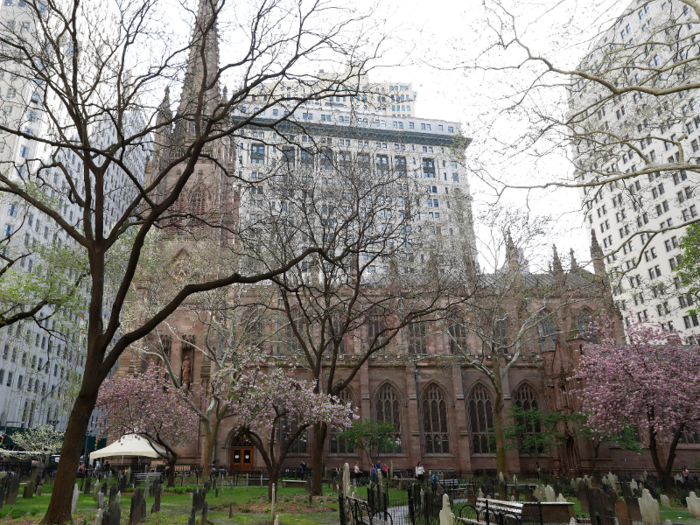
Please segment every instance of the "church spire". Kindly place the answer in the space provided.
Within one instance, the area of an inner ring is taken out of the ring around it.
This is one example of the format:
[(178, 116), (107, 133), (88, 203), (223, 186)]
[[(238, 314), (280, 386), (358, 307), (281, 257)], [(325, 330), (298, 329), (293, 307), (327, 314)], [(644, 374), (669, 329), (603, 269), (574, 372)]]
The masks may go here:
[(604, 254), (597, 240), (596, 234), (594, 228), (590, 231), (592, 236), (591, 239), (590, 252), (594, 267), (594, 271), (596, 275), (604, 275), (605, 273)]
[[(198, 100), (203, 84), (205, 89), (203, 100), (203, 117), (210, 115), (220, 100), (220, 94), (218, 78), (219, 62), (219, 50), (217, 20), (221, 8), (218, 0), (200, 0), (190, 42), (190, 53), (188, 60), (178, 112), (180, 116), (186, 117), (189, 124), (189, 132), (193, 129), (192, 120), (197, 109)], [(178, 133), (178, 140), (185, 140), (188, 134), (181, 128)], [(184, 128), (183, 122), (179, 127)]]
[(558, 255), (557, 249), (555, 244), (553, 244), (553, 255), (552, 268), (554, 273), (557, 274), (563, 274), (563, 267), (560, 259)]

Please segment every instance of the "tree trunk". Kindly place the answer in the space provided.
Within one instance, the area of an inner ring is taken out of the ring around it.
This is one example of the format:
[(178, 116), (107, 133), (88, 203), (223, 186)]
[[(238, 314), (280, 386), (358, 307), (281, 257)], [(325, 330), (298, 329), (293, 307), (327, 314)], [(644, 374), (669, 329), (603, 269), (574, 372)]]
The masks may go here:
[(655, 437), (655, 432), (651, 427), (649, 431), (649, 450), (655, 468), (659, 476), (659, 480), (664, 488), (665, 486), (666, 479), (670, 476), (676, 455), (676, 448), (684, 427), (682, 427), (674, 433), (674, 438), (670, 445), (669, 453), (665, 465), (663, 465), (658, 443)]
[[(268, 474), (269, 478), (268, 489), (268, 501), (272, 503), (272, 485), (278, 483), (279, 473), (280, 468), (282, 464), (278, 462), (272, 467), (268, 467)], [(277, 486), (276, 491), (277, 495), (279, 492), (279, 486)]]
[(83, 385), (79, 394), (75, 401), (69, 418), (61, 451), (61, 459), (59, 463), (49, 506), (41, 523), (47, 525), (72, 523), (71, 508), (74, 488), (79, 462), (90, 417), (94, 408), (101, 379), (90, 374), (86, 371), (83, 378)]
[(499, 356), (494, 349), (492, 357), (493, 367), (493, 381), (496, 393), (493, 409), (494, 430), (496, 442), (497, 471), (503, 474), (504, 478), (508, 476), (508, 471), (506, 451), (506, 443), (504, 431), (503, 417), (504, 407)]
[(204, 425), (205, 429), (205, 445), (203, 457), (203, 466), (202, 464), (203, 472), (203, 479), (206, 479), (210, 477), (214, 451), (220, 425), (220, 421), (218, 417), (214, 416), (214, 421)]
[(323, 423), (313, 425), (313, 428), (314, 444), (312, 452), (312, 496), (318, 496), (322, 495), (323, 463), (323, 452), (327, 430), (327, 424)]
[(177, 455), (172, 453), (168, 461), (168, 472), (167, 487), (175, 487), (175, 467), (177, 459)]

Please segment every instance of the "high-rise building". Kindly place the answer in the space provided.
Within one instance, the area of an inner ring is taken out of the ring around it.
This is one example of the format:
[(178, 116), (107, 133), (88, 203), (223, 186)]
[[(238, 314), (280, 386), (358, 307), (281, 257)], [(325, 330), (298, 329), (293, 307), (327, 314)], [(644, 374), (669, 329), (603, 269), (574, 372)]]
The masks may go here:
[(643, 93), (644, 89), (662, 88), (665, 84), (678, 86), (698, 80), (697, 57), (697, 27), (693, 23), (693, 12), (684, 4), (667, 0), (632, 2), (593, 46), (580, 67), (603, 77), (616, 87), (627, 88), (625, 93), (615, 96), (602, 84), (581, 79), (569, 89), (571, 127), (575, 136), (574, 153), (577, 182), (593, 183), (580, 189), (586, 225), (600, 248), (616, 302), (626, 322), (657, 321), (665, 328), (680, 330), (689, 342), (697, 341), (700, 330), (698, 316), (688, 311), (695, 308), (693, 298), (674, 273), (679, 261), (679, 238), (683, 236), (687, 224), (698, 220), (700, 209), (698, 174), (691, 165), (700, 163), (700, 112), (693, 89), (657, 97)]
[[(74, 394), (84, 372), (86, 310), (75, 306), (55, 312), (47, 305), (34, 318), (22, 321), (0, 330), (0, 430), (49, 424), (60, 430), (65, 427)], [(48, 94), (43, 81), (28, 76), (15, 61), (5, 61), (0, 67), (0, 105), (3, 124), (23, 135), (3, 133), (0, 137), (0, 169), (18, 181), (35, 183), (42, 198), (53, 199), (55, 209), (71, 224), (79, 228), (83, 220), (83, 209), (70, 194), (66, 181), (66, 175), (74, 182), (76, 194), (85, 195), (84, 163), (75, 152), (56, 148), (39, 140), (55, 137), (58, 129), (65, 133), (71, 129), (65, 113), (55, 96)], [(0, 204), (0, 226), (3, 232), (3, 248), (13, 257), (22, 257), (14, 267), (21, 272), (51, 272), (36, 246), (71, 246), (74, 242), (55, 221), (26, 202), (4, 192)], [(105, 174), (106, 204), (104, 215), (104, 232), (109, 232), (133, 199), (136, 187), (122, 169), (113, 164)], [(7, 35), (18, 34), (28, 46), (35, 36), (33, 25), (37, 20), (31, 6), (19, 0), (5, 0), (0, 8), (0, 31)], [(118, 140), (115, 126), (108, 119), (97, 119), (90, 122), (88, 131), (96, 148), (106, 148)], [(151, 151), (138, 145), (115, 153), (123, 156), (124, 165), (142, 182), (145, 166)], [(124, 116), (124, 127), (130, 134), (144, 128), (144, 119), (140, 112), (134, 111)], [(91, 285), (88, 277), (78, 285), (78, 296), (85, 298)], [(103, 308), (109, 309), (109, 298)], [(77, 279), (77, 273), (68, 276)]]
[(266, 96), (286, 98), (292, 101), (298, 97), (306, 97), (308, 93), (318, 93), (320, 88), (329, 90), (318, 103), (327, 110), (373, 110), (386, 117), (412, 117), (416, 115), (416, 101), (418, 95), (411, 82), (388, 81), (378, 82), (370, 80), (369, 74), (361, 68), (348, 66), (342, 74), (321, 70), (307, 80), (289, 80), (261, 85), (260, 94), (251, 97), (252, 104)]

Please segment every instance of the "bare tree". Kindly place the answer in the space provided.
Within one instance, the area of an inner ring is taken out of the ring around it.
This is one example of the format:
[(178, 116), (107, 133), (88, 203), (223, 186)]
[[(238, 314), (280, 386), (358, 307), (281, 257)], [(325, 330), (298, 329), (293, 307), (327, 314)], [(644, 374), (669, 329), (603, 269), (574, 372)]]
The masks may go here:
[[(262, 1), (234, 14), (225, 1), (203, 0), (193, 12), (179, 3), (130, 1), (111, 4), (27, 0), (15, 22), (4, 21), (5, 29), (0, 37), (0, 59), (6, 79), (23, 83), (3, 90), (3, 101), (22, 117), (0, 122), (0, 131), (23, 149), (6, 161), (0, 176), (0, 191), (30, 207), (84, 255), (89, 269), (85, 370), (67, 427), (56, 484), (44, 523), (70, 522), (70, 496), (82, 442), (100, 385), (125, 349), (165, 321), (189, 295), (237, 283), (257, 283), (284, 273), (320, 248), (302, 250), (269, 270), (249, 273), (245, 267), (230, 268), (228, 274), (173, 286), (170, 300), (157, 312), (120, 335), (121, 316), (146, 240), (154, 229), (171, 224), (174, 219), (205, 217), (201, 221), (233, 238), (235, 225), (218, 214), (216, 222), (203, 212), (213, 209), (228, 211), (234, 174), (231, 138), (248, 119), (231, 120), (231, 111), (248, 101), (252, 91), (264, 84), (299, 77), (309, 86), (302, 95), (284, 99), (292, 111), (300, 103), (330, 94), (329, 85), (315, 82), (316, 78), (298, 73), (304, 64), (320, 59), (336, 63), (365, 62), (376, 52), (365, 14), (322, 2)], [(183, 13), (197, 16), (194, 31), (186, 42), (163, 29), (166, 15)], [(202, 162), (218, 175), (220, 193), (201, 200), (192, 199)], [(184, 78), (184, 86), (175, 112), (168, 97), (159, 107), (155, 101), (162, 89)], [(218, 33), (246, 43), (224, 55), (219, 53)], [(256, 115), (283, 101), (273, 94), (259, 104)], [(112, 276), (109, 260), (119, 245), (121, 251)], [(26, 122), (42, 121), (42, 133), (34, 133)], [(151, 155), (145, 181), (140, 156)], [(220, 87), (226, 79), (236, 86), (228, 93)], [(289, 118), (286, 114), (266, 124), (272, 127)], [(66, 212), (65, 203), (78, 207), (78, 213)], [(340, 74), (333, 84), (345, 80)]]
[[(408, 345), (403, 340), (415, 331), (424, 340), (427, 325), (441, 318), (454, 301), (464, 301), (453, 289), (460, 285), (446, 269), (453, 254), (459, 253), (474, 265), (473, 246), (463, 246), (471, 237), (471, 218), (457, 215), (450, 227), (460, 228), (460, 237), (450, 237), (447, 222), (419, 222), (421, 210), (426, 216), (426, 190), (403, 161), (392, 166), (383, 152), (374, 153), (365, 140), (353, 141), (357, 148), (343, 139), (346, 147), (330, 147), (322, 130), (316, 130), (304, 141), (289, 143), (284, 136), (268, 138), (281, 152), (280, 161), (267, 171), (258, 172), (258, 182), (247, 187), (240, 198), (248, 213), (241, 219), (249, 225), (247, 257), (254, 268), (272, 267), (304, 247), (317, 247), (320, 255), (310, 257), (291, 271), (273, 278), (280, 300), (265, 305), (279, 316), (276, 324), (269, 328), (280, 340), (271, 350), (281, 358), (296, 361), (309, 371), (319, 393), (337, 396), (351, 383), (366, 362), (378, 352), (397, 354), (403, 359), (412, 359), (409, 353), (425, 354), (425, 344)], [(323, 449), (329, 430), (328, 424), (313, 423), (312, 473), (314, 494), (320, 494), (323, 466)], [(363, 129), (351, 129), (350, 133), (363, 137)], [(438, 203), (431, 193), (430, 205)]]
[[(545, 219), (533, 220), (521, 213), (496, 210), (490, 212), (484, 228), (487, 235), (482, 241), (484, 258), (489, 266), (480, 269), (474, 278), (470, 280), (469, 300), (455, 305), (441, 323), (450, 340), (451, 352), (455, 357), (453, 364), (471, 368), (483, 374), (495, 392), (487, 432), (492, 426), (495, 439), (498, 472), (508, 475), (506, 436), (504, 430), (507, 418), (503, 381), (513, 366), (524, 360), (537, 362), (542, 352), (556, 348), (561, 333), (568, 333), (570, 326), (556, 328), (572, 307), (580, 308), (588, 298), (597, 300), (604, 295), (607, 284), (604, 278), (596, 276), (578, 267), (572, 255), (572, 268), (565, 273), (555, 247), (551, 267), (543, 272), (532, 271), (525, 255), (545, 234), (549, 221)], [(480, 452), (491, 451), (491, 443), (480, 441), (477, 436), (473, 444)]]

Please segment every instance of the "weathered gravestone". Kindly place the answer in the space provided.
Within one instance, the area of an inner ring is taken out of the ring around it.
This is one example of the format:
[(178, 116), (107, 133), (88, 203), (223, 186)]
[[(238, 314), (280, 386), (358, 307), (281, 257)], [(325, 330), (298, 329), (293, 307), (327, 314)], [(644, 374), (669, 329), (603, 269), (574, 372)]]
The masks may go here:
[(128, 524), (133, 525), (140, 523), (142, 516), (142, 512), (143, 498), (142, 493), (140, 487), (137, 487), (132, 497), (131, 502), (129, 519)]
[(35, 488), (34, 483), (30, 477), (30, 481), (27, 483), (25, 485), (23, 493), (23, 498), (26, 499), (31, 498), (34, 496)]
[(519, 496), (518, 487), (517, 485), (513, 485), (511, 488), (511, 495), (514, 501), (519, 501)]
[(581, 511), (584, 515), (589, 513), (589, 506), (588, 495), (589, 487), (586, 481), (582, 480), (578, 482), (577, 494), (577, 498), (579, 499), (581, 507)]
[(552, 503), (556, 501), (556, 498), (554, 490), (551, 486), (547, 485), (544, 490), (545, 496), (547, 502)]
[(106, 481), (102, 484), (100, 491), (101, 492), (104, 494), (107, 494), (108, 492), (108, 485)]
[(87, 478), (86, 477), (83, 487), (83, 492), (85, 495), (89, 495), (91, 492), (91, 488), (92, 486), (90, 480)]
[(202, 519), (201, 524), (204, 525), (209, 525), (207, 524), (208, 506), (208, 502), (204, 501), (203, 507), (202, 510)]
[(35, 494), (38, 496), (41, 496), (43, 491), (43, 484), (39, 484), (36, 488)]
[(594, 487), (589, 490), (589, 515), (592, 523), (597, 523), (598, 516), (602, 520), (600, 525), (615, 525), (614, 510), (608, 496), (601, 488)]
[(6, 504), (16, 504), (18, 496), (20, 480), (19, 478), (19, 474), (12, 474), (10, 479), (9, 486)]
[(71, 505), (71, 513), (72, 515), (76, 513), (77, 511), (78, 502), (80, 493), (77, 483), (76, 483), (74, 487), (74, 488)]
[(525, 488), (523, 489), (523, 493), (525, 496), (525, 501), (530, 502), (536, 501), (533, 495), (532, 494), (532, 487), (529, 485), (525, 485)]
[(662, 494), (659, 496), (661, 506), (665, 507), (666, 508), (670, 508), (671, 506), (669, 499), (666, 495)]
[(505, 501), (508, 499), (507, 494), (507, 487), (505, 483), (499, 485), (499, 499), (503, 501)]
[(152, 513), (154, 512), (158, 512), (160, 511), (161, 501), (161, 496), (162, 492), (159, 487), (155, 492), (154, 497), (154, 503)]
[(556, 501), (557, 502), (566, 503), (567, 501), (566, 497), (561, 493), (557, 496)]
[(615, 503), (616, 516), (620, 520), (630, 520), (630, 515), (629, 510), (623, 498), (619, 498)]
[(125, 475), (122, 475), (119, 482), (119, 492), (126, 492), (127, 486), (127, 479)]
[(700, 499), (696, 496), (695, 492), (690, 492), (689, 496), (686, 499), (689, 511), (691, 517), (696, 518), (700, 518)]
[(190, 514), (187, 525), (196, 525), (196, 511), (194, 507), (193, 507)]
[(621, 487), (623, 498), (627, 498), (632, 496), (632, 492), (630, 487), (630, 483), (622, 481), (624, 482), (621, 483)]
[(99, 491), (98, 496), (98, 509), (104, 509), (106, 505), (106, 501), (105, 494)]
[(121, 519), (121, 510), (118, 502), (115, 500), (110, 504), (108, 516), (108, 523), (105, 524), (103, 520), (103, 525), (120, 525)]
[(112, 487), (110, 488), (109, 495), (109, 500), (108, 504), (110, 508), (112, 504), (115, 501), (117, 493), (117, 488), (115, 484), (112, 484)]
[(467, 492), (467, 498), (468, 504), (474, 507), (476, 506), (477, 498), (477, 497), (472, 488), (470, 487)]
[(633, 496), (629, 498), (625, 498), (625, 502), (628, 508), (630, 519), (634, 521), (641, 521), (642, 517), (638, 498)]
[(647, 522), (662, 523), (659, 504), (657, 500), (656, 501), (648, 490), (644, 488), (642, 496), (639, 500), (639, 505), (642, 516), (642, 520)]
[(102, 525), (104, 520), (103, 509), (98, 509), (95, 520), (94, 524), (97, 525)]

